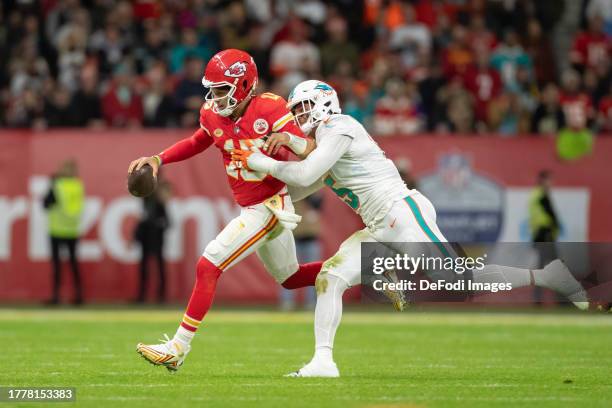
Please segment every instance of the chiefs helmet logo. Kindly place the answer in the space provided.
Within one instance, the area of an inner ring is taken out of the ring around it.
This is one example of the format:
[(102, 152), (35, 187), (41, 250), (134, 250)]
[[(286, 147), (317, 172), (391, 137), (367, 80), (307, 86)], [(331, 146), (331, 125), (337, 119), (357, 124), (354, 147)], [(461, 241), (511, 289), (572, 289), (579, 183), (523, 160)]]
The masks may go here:
[(244, 62), (235, 62), (235, 63), (225, 70), (224, 74), (225, 76), (237, 78), (245, 75), (247, 70), (247, 64)]

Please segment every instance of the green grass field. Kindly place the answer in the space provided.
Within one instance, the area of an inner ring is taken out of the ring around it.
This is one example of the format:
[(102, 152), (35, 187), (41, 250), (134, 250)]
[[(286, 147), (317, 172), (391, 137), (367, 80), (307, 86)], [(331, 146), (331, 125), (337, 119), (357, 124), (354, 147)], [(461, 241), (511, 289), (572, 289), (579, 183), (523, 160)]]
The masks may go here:
[(283, 374), (298, 368), (312, 356), (312, 313), (213, 311), (207, 318), (182, 369), (170, 375), (165, 368), (149, 366), (135, 351), (137, 341), (154, 342), (166, 331), (171, 337), (181, 316), (180, 310), (0, 310), (0, 342), (6, 354), (0, 369), (0, 386), (72, 386), (77, 388), (77, 406), (105, 407), (109, 406), (160, 407), (221, 407), (244, 406), (273, 407), (363, 407), (534, 406), (543, 407), (610, 406), (612, 398), (612, 321), (609, 316), (580, 314), (476, 313), (413, 312), (404, 314), (347, 312), (336, 339), (335, 357), (342, 374), (341, 379), (310, 379), (282, 378)]

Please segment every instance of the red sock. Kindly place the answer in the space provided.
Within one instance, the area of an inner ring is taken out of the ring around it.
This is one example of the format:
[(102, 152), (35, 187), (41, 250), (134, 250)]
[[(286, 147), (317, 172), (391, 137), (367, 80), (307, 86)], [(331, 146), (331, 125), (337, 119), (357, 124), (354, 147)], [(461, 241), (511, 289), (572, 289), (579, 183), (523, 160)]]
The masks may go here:
[(197, 264), (196, 280), (188, 306), (181, 325), (184, 329), (195, 332), (203, 318), (211, 306), (214, 296), (218, 279), (222, 271), (204, 257), (201, 257)]
[(299, 269), (282, 283), (282, 286), (287, 289), (295, 289), (310, 286), (314, 286), (316, 278), (321, 269), (323, 262), (319, 261), (320, 262), (315, 262), (303, 264), (299, 265)]

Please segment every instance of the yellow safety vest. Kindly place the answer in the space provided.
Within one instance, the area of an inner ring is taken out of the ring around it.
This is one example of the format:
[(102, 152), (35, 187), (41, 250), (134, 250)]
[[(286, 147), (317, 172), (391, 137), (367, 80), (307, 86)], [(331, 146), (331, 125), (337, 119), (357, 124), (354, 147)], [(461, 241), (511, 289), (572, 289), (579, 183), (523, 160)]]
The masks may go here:
[(79, 234), (79, 227), (80, 219), (84, 204), (84, 190), (82, 182), (77, 178), (59, 178), (54, 182), (53, 191), (56, 201), (52, 206), (49, 212), (48, 217), (49, 232), (51, 236), (59, 238), (78, 238)]
[(549, 228), (554, 227), (554, 223), (552, 217), (547, 213), (543, 207), (540, 202), (544, 195), (544, 191), (541, 187), (537, 187), (532, 193), (529, 202), (529, 222), (531, 233), (534, 234), (541, 228)]

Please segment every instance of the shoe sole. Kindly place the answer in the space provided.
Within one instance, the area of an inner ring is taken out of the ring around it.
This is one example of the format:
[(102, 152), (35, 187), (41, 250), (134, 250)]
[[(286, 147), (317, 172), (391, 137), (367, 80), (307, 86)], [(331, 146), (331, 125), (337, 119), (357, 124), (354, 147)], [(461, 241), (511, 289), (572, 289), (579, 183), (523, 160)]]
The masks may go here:
[(176, 364), (176, 362), (168, 363), (158, 363), (151, 360), (143, 353), (142, 346), (147, 346), (139, 344), (136, 350), (139, 355), (146, 361), (150, 364), (156, 367), (165, 367), (169, 372), (173, 373), (177, 372), (180, 367), (183, 363)]

